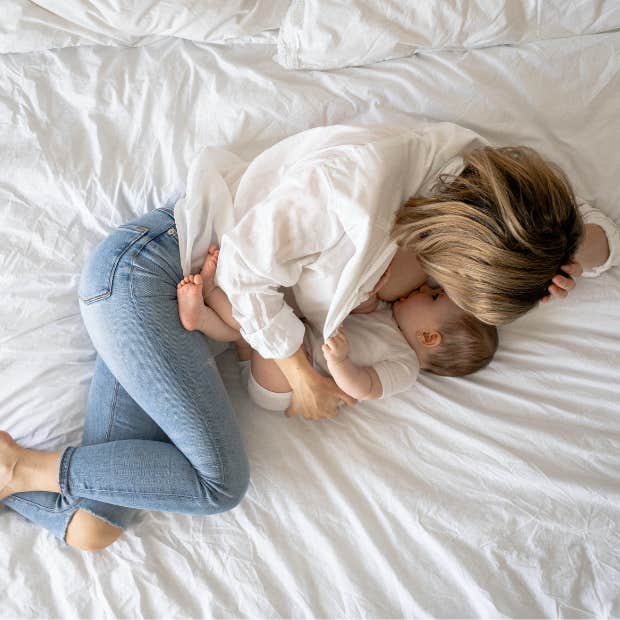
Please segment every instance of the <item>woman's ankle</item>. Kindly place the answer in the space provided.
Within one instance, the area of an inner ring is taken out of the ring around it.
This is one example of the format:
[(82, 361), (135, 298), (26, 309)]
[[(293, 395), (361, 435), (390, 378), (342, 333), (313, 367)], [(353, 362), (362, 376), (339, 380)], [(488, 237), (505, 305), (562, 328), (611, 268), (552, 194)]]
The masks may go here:
[(13, 492), (44, 491), (62, 493), (58, 481), (58, 462), (62, 451), (48, 452), (22, 448), (19, 458), (14, 470), (12, 486), (17, 490)]

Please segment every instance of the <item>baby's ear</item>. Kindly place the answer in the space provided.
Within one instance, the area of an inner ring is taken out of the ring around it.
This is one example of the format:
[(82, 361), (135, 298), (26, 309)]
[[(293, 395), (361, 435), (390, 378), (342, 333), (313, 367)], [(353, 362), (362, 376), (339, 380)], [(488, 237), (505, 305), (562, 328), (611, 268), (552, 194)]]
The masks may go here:
[(431, 348), (435, 347), (441, 344), (443, 338), (441, 333), (436, 330), (419, 330), (416, 332), (416, 336), (421, 345)]

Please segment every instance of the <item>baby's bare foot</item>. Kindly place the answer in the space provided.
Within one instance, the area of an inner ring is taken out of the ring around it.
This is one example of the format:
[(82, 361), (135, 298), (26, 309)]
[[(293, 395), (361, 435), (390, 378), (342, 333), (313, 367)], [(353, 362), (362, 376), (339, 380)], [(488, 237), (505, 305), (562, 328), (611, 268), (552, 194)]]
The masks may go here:
[(6, 497), (20, 491), (15, 485), (14, 474), (18, 462), (21, 449), (11, 436), (7, 431), (0, 431), (0, 501)]
[(202, 277), (198, 274), (186, 276), (177, 286), (178, 309), (180, 320), (184, 328), (189, 331), (200, 329), (205, 316), (209, 312), (204, 303), (202, 289)]
[(214, 281), (219, 255), (219, 248), (213, 244), (208, 248), (208, 253), (203, 264), (200, 274), (203, 280), (203, 295), (206, 297), (216, 286)]

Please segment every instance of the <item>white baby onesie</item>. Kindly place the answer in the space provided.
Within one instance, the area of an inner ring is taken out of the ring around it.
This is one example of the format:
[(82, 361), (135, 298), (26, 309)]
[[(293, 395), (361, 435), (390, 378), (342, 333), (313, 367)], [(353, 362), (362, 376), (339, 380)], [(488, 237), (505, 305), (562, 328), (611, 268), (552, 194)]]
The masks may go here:
[[(404, 391), (412, 387), (416, 382), (420, 369), (419, 361), (415, 352), (406, 341), (394, 318), (390, 304), (382, 301), (374, 312), (366, 314), (351, 314), (344, 319), (343, 326), (349, 346), (349, 359), (358, 366), (372, 366), (378, 374), (383, 390), (381, 398), (385, 398)], [(243, 372), (243, 380), (253, 401), (263, 408), (274, 411), (284, 411), (290, 403), (291, 393), (275, 393), (263, 388), (254, 379), (248, 369)], [(323, 337), (314, 331), (307, 325), (304, 341), (304, 346), (312, 364), (324, 374), (330, 375), (326, 360), (322, 351)]]

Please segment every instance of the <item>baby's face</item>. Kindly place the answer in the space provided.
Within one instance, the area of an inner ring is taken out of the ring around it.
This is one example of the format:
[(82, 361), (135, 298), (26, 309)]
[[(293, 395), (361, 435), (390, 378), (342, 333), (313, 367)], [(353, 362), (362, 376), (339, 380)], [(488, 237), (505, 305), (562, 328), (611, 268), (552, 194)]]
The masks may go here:
[(401, 298), (393, 304), (392, 309), (394, 317), (405, 338), (412, 348), (417, 349), (419, 345), (416, 334), (420, 331), (434, 330), (441, 331), (441, 325), (451, 319), (457, 319), (463, 311), (450, 300), (441, 288), (432, 288), (425, 284), (413, 291), (407, 296)]

